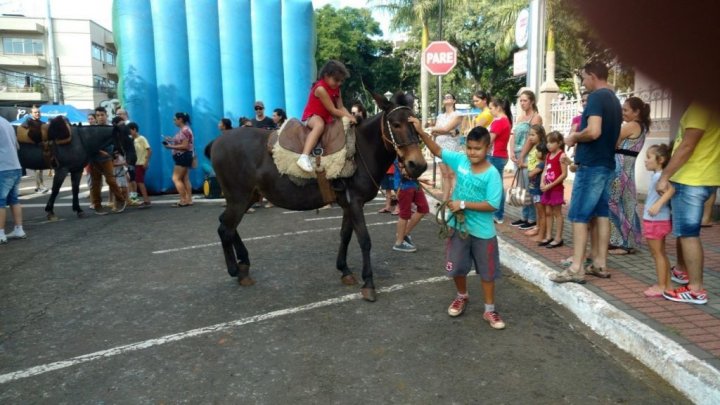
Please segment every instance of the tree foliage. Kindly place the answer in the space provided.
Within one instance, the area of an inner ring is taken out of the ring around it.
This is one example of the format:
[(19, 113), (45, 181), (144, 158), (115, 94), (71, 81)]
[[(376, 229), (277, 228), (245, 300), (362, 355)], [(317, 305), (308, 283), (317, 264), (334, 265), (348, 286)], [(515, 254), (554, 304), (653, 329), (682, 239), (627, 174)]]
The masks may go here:
[(359, 100), (368, 108), (372, 103), (371, 98), (365, 89), (382, 93), (417, 87), (419, 80), (419, 70), (410, 63), (416, 50), (404, 48), (393, 49), (392, 43), (378, 38), (382, 33), (378, 22), (373, 19), (368, 9), (346, 8), (336, 9), (328, 4), (316, 11), (317, 41), (316, 61), (319, 69), (330, 59), (335, 59), (344, 63), (352, 75), (342, 86), (343, 102), (346, 106)]

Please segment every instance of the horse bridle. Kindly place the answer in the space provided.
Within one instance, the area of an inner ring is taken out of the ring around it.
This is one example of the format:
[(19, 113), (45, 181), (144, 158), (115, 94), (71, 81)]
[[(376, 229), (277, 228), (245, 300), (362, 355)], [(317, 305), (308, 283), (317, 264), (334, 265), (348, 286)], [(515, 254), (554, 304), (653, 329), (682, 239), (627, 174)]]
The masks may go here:
[[(411, 125), (410, 133), (416, 136), (409, 136), (409, 140), (403, 143), (398, 143), (390, 125), (389, 119), (388, 119), (391, 114), (401, 109), (405, 109), (410, 110), (412, 115), (412, 108), (405, 106), (398, 106), (393, 109), (387, 113), (383, 112), (381, 123), (381, 135), (384, 142), (391, 145), (399, 155), (398, 150), (399, 148), (414, 144), (420, 144), (420, 139), (418, 135), (414, 133), (414, 129)], [(385, 132), (385, 127), (387, 124), (387, 130), (390, 136), (389, 139)]]

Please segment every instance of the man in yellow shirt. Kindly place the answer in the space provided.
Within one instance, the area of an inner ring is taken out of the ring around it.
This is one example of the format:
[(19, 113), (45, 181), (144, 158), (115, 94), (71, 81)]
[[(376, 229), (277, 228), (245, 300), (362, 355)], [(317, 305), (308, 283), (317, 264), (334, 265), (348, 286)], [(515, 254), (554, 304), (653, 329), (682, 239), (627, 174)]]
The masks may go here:
[(665, 298), (673, 301), (700, 304), (707, 304), (707, 291), (703, 289), (704, 250), (699, 236), (702, 220), (704, 203), (711, 195), (715, 194), (720, 183), (720, 117), (719, 113), (709, 110), (697, 103), (692, 103), (685, 112), (680, 121), (680, 130), (673, 147), (673, 154), (668, 165), (663, 171), (656, 187), (659, 194), (669, 191), (671, 187), (675, 187), (675, 193), (671, 198), (673, 233), (678, 239), (680, 248), (678, 254), (680, 262), (684, 262), (687, 272), (688, 284), (663, 294)]

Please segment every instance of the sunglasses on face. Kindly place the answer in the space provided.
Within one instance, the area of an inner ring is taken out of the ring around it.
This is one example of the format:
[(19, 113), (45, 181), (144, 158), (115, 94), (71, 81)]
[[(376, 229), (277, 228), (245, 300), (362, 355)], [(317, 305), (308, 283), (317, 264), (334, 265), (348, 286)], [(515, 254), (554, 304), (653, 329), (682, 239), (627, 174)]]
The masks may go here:
[(257, 111), (262, 110), (264, 110), (264, 107), (256, 106), (254, 109)]

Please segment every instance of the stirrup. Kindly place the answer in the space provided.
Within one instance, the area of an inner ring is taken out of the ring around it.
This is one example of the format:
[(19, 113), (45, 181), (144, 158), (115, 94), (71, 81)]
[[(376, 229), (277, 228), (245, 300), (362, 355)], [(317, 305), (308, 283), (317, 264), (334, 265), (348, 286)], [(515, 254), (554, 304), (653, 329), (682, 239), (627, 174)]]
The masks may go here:
[(315, 157), (320, 156), (324, 155), (324, 151), (323, 147), (319, 146), (317, 146), (311, 151), (311, 155)]

